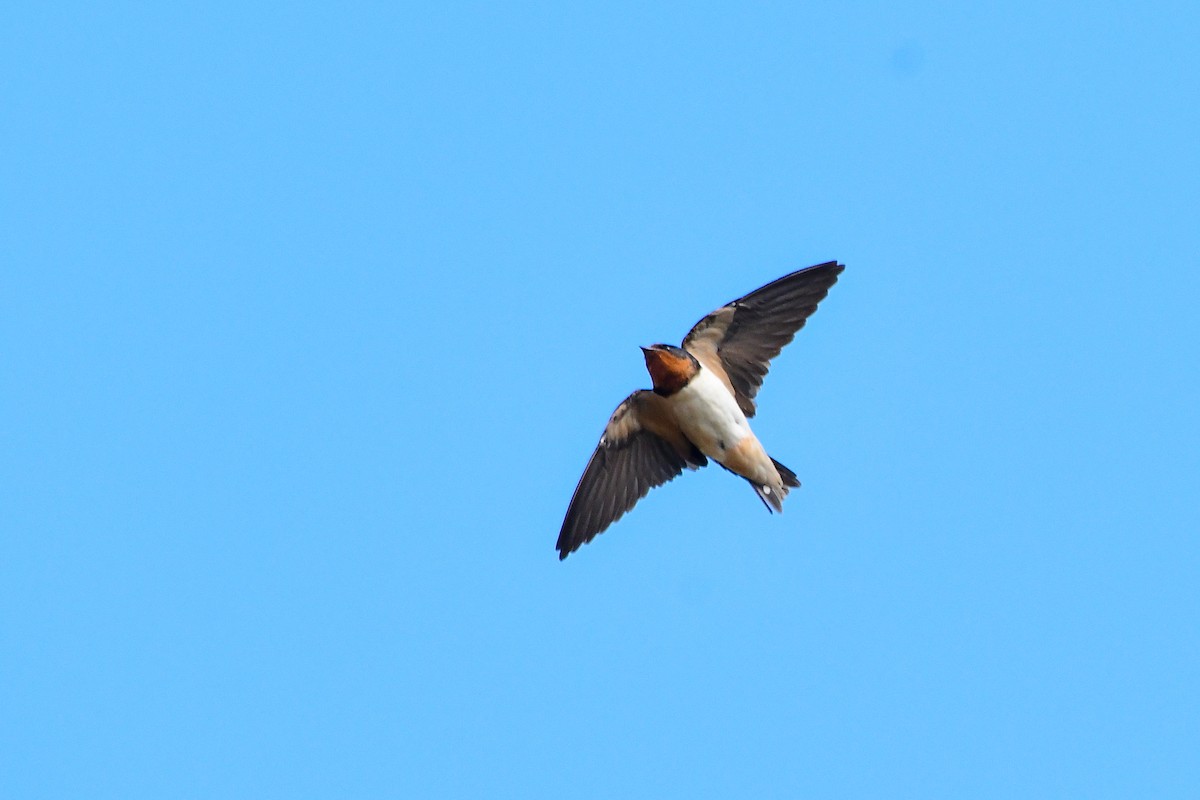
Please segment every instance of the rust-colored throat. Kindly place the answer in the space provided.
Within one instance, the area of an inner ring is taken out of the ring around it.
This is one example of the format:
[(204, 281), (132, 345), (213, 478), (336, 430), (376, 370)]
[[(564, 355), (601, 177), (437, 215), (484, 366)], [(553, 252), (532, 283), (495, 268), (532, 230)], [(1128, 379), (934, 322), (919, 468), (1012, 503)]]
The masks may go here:
[(698, 371), (698, 367), (693, 357), (681, 348), (663, 345), (655, 345), (649, 348), (643, 348), (647, 369), (652, 379), (654, 390), (659, 395), (668, 396), (682, 389)]

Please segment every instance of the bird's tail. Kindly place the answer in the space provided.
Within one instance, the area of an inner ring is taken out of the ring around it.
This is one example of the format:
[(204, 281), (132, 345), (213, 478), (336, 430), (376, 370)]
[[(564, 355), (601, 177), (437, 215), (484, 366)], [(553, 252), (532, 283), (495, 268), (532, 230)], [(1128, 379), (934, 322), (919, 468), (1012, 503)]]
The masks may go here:
[(795, 473), (788, 468), (772, 458), (771, 460), (775, 468), (779, 474), (785, 487), (796, 488), (801, 485)]
[(775, 486), (749, 481), (754, 489), (769, 511), (782, 512), (782, 501), (787, 496), (789, 489), (799, 487), (800, 483), (795, 474), (788, 468), (772, 458), (771, 460), (781, 480), (781, 486)]

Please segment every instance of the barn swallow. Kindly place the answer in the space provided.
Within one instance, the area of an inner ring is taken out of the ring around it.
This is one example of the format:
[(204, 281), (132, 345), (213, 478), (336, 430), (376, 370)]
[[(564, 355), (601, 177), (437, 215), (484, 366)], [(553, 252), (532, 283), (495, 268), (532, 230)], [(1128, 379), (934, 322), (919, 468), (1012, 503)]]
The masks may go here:
[(782, 500), (800, 483), (792, 471), (769, 456), (747, 423), (756, 413), (755, 398), (772, 360), (793, 338), (837, 280), (845, 266), (833, 261), (793, 272), (719, 308), (699, 321), (684, 338), (681, 348), (661, 343), (641, 348), (654, 389), (633, 391), (613, 412), (572, 496), (556, 545), (561, 560), (608, 528), (650, 491), (680, 475), (685, 467), (695, 470), (707, 465), (709, 459), (748, 481), (769, 511), (782, 512)]

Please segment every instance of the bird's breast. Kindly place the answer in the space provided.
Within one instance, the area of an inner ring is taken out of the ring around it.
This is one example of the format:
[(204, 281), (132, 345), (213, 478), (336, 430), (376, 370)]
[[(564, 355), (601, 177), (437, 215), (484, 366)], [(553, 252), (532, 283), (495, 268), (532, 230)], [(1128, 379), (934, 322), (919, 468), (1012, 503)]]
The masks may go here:
[(689, 383), (669, 398), (677, 421), (682, 431), (704, 454), (721, 462), (725, 461), (725, 456), (747, 437), (752, 435), (748, 422), (733, 396), (717, 377), (702, 367)]

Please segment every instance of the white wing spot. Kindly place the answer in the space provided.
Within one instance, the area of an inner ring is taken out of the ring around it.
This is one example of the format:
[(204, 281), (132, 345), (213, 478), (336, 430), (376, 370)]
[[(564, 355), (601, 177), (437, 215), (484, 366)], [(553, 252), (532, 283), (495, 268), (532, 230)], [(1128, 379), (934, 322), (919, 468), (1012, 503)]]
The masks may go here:
[(771, 488), (768, 486), (764, 486), (763, 489), (764, 494), (769, 495), (771, 494)]

